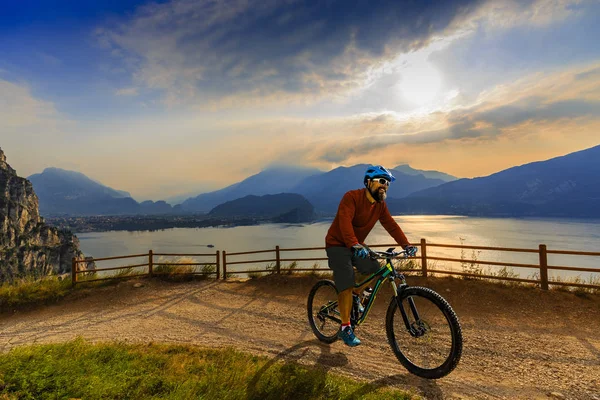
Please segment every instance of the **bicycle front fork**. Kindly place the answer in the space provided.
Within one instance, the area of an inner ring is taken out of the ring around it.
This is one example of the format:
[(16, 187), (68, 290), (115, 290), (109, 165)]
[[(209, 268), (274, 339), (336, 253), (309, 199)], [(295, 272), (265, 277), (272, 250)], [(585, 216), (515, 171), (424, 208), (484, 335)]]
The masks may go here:
[(401, 285), (397, 286), (393, 278), (389, 278), (394, 290), (396, 302), (401, 314), (406, 328), (412, 337), (421, 337), (426, 333), (427, 329), (422, 323), (414, 301), (412, 297), (407, 297), (407, 301), (414, 320), (412, 324), (411, 323), (401, 300), (401, 293), (408, 286), (403, 277), (401, 277), (403, 282)]

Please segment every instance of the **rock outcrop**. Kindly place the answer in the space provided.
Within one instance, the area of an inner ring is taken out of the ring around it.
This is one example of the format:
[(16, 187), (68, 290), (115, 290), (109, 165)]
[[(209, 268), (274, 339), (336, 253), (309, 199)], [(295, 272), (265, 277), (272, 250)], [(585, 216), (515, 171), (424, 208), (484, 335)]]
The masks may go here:
[[(63, 274), (71, 271), (71, 262), (73, 257), (83, 260), (84, 256), (80, 250), (77, 237), (67, 230), (62, 230), (46, 225), (39, 213), (39, 203), (30, 181), (17, 175), (15, 170), (6, 162), (6, 157), (0, 148), (0, 282), (13, 280), (26, 277), (39, 278), (45, 276)], [(80, 263), (78, 269), (86, 269), (85, 263)]]

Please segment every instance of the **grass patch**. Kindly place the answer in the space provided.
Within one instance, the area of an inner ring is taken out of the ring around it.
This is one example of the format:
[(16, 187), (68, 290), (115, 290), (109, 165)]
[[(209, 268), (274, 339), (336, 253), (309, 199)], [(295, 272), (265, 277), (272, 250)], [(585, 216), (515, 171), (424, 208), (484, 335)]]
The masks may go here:
[(282, 268), (283, 269), (285, 274), (288, 275), (292, 275), (295, 273), (295, 269), (298, 268), (298, 263), (297, 261), (293, 261), (288, 265), (287, 266)]
[(312, 266), (312, 271), (305, 272), (299, 274), (304, 274), (315, 277), (323, 279), (333, 279), (333, 274), (332, 270), (329, 269), (325, 270), (320, 270), (324, 268), (319, 262), (315, 262)]
[(120, 398), (127, 399), (186, 399), (190, 398), (221, 399), (410, 399), (415, 395), (401, 391), (356, 381), (329, 373), (325, 368), (304, 366), (296, 363), (287, 363), (250, 355), (231, 349), (209, 350), (186, 345), (135, 345), (119, 343), (107, 344), (91, 344), (80, 338), (63, 344), (25, 346), (14, 349), (8, 353), (0, 355), (0, 398), (24, 398), (47, 399), (69, 398), (94, 399)]
[(298, 268), (303, 268), (297, 261), (293, 261), (293, 262), (284, 267), (282, 265), (281, 274), (284, 275), (305, 276), (309, 276), (326, 279), (332, 279), (333, 277), (332, 271), (328, 268), (325, 270), (319, 270), (325, 268), (318, 262), (314, 262), (311, 267), (307, 268), (310, 270), (299, 271)]
[[(461, 278), (467, 280), (478, 280), (489, 281), (506, 286), (540, 286), (540, 283), (523, 282), (507, 280), (486, 278), (485, 275), (501, 278), (521, 278), (520, 274), (516, 272), (512, 267), (504, 266), (498, 269), (493, 269), (489, 267), (482, 267), (478, 261), (478, 257), (481, 252), (473, 250), (469, 260), (467, 259), (464, 249), (462, 249), (460, 259), (461, 267), (464, 273), (473, 274), (470, 276), (462, 276)], [(554, 290), (570, 292), (582, 297), (592, 294), (600, 294), (600, 288), (562, 285), (552, 285), (553, 282), (572, 284), (583, 284), (600, 286), (600, 276), (592, 273), (587, 279), (583, 279), (580, 275), (572, 277), (566, 277), (556, 276), (548, 281), (550, 290)], [(525, 279), (540, 281), (540, 272), (537, 271), (532, 274), (525, 277)], [(461, 245), (464, 244), (464, 239), (460, 237)], [(428, 272), (435, 273), (434, 269)]]
[(263, 272), (258, 272), (261, 270), (256, 269), (254, 270), (249, 270), (247, 273), (248, 278), (251, 279), (257, 279), (265, 275), (264, 274)]
[(587, 280), (582, 278), (579, 274), (577, 277), (565, 278), (558, 276), (554, 277), (553, 279), (549, 280), (550, 288), (552, 290), (564, 291), (571, 292), (579, 296), (583, 296), (584, 297), (589, 294), (600, 294), (600, 289), (594, 288), (580, 287), (574, 286), (552, 285), (553, 282), (561, 282), (579, 284), (584, 284), (600, 286), (600, 276), (595, 274), (591, 274)]
[(70, 279), (60, 279), (56, 276), (42, 279), (26, 278), (9, 283), (5, 282), (0, 287), (0, 311), (6, 311), (16, 307), (20, 307), (38, 304), (45, 304), (57, 301), (65, 297), (71, 290), (71, 283)]
[(184, 265), (189, 264), (199, 263), (199, 261), (189, 257), (178, 257), (174, 260), (169, 258), (161, 257), (154, 263), (153, 270), (153, 274), (163, 279), (166, 279), (172, 281), (183, 281), (195, 279), (199, 280), (206, 279), (210, 277), (215, 277), (216, 268), (216, 264), (198, 265)]
[[(257, 268), (251, 269), (246, 272), (248, 278), (253, 279), (257, 279), (261, 277), (266, 275), (270, 275), (276, 273), (276, 264), (274, 263), (270, 263), (265, 266), (266, 267), (261, 268)], [(265, 271), (265, 270), (269, 272), (258, 272), (261, 271)]]
[(111, 277), (118, 278), (130, 277), (130, 276), (139, 274), (140, 272), (136, 269), (133, 267), (128, 267), (123, 269), (117, 270), (117, 272), (112, 275), (111, 276)]
[[(478, 257), (481, 251), (472, 250), (471, 257), (470, 259), (467, 259), (465, 249), (461, 249), (460, 261), (463, 272), (464, 273), (472, 274), (476, 276), (463, 276), (463, 279), (482, 279), (478, 276), (484, 274), (484, 270), (478, 262), (477, 264)], [(459, 238), (461, 245), (464, 245), (464, 238)]]

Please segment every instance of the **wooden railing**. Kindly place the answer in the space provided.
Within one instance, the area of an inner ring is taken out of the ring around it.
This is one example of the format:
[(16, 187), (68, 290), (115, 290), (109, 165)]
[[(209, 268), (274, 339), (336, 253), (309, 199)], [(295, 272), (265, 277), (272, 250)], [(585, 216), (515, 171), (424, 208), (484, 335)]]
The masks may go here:
[[(425, 277), (434, 274), (453, 275), (469, 277), (539, 284), (542, 289), (548, 290), (549, 285), (569, 286), (600, 289), (600, 285), (584, 283), (555, 281), (548, 278), (548, 270), (554, 270), (573, 271), (591, 273), (600, 273), (600, 268), (586, 268), (580, 267), (548, 265), (547, 254), (590, 256), (600, 257), (600, 252), (591, 252), (556, 250), (548, 250), (546, 245), (540, 244), (538, 249), (510, 248), (426, 243), (426, 239), (420, 240), (420, 254), (411, 259), (420, 261), (420, 268), (418, 272)], [(256, 273), (279, 273), (291, 270), (282, 267), (282, 262), (317, 261), (327, 261), (327, 257), (293, 258), (281, 258), (281, 253), (295, 251), (324, 251), (326, 247), (294, 248), (283, 249), (276, 245), (275, 249), (228, 253), (223, 250), (223, 277), (226, 278), (231, 273), (241, 274)], [(487, 250), (505, 252), (534, 253), (538, 254), (539, 263), (531, 264), (508, 262), (490, 261), (474, 259), (430, 256), (427, 248), (445, 248), (465, 250)], [(463, 264), (486, 265), (501, 267), (528, 268), (539, 270), (539, 279), (532, 279), (455, 271), (447, 269), (434, 268), (430, 265), (430, 261), (440, 261)], [(274, 268), (228, 271), (228, 266), (243, 264), (257, 264), (266, 262), (275, 263)], [(250, 255), (260, 253), (275, 253), (274, 258), (251, 260), (246, 259), (231, 261), (232, 256)], [(330, 271), (330, 268), (299, 268), (295, 267), (292, 271)], [(373, 248), (380, 248), (399, 247), (396, 243), (369, 246)]]
[[(72, 259), (72, 284), (74, 285), (80, 282), (90, 282), (114, 279), (128, 278), (145, 276), (170, 275), (215, 275), (216, 279), (220, 279), (220, 252), (199, 254), (158, 253), (157, 254), (150, 249), (148, 253), (122, 256), (99, 258), (90, 258), (83, 260)], [(78, 264), (85, 264), (94, 263), (102, 261), (132, 258), (139, 258), (141, 257), (147, 258), (148, 262), (123, 266), (106, 268), (99, 268), (77, 271)], [(198, 271), (179, 273), (160, 273), (155, 270), (155, 265), (166, 266), (201, 266), (214, 265), (216, 270), (206, 272)], [(168, 256), (211, 257), (214, 261), (186, 263), (180, 262), (169, 262), (161, 261), (155, 264), (154, 256)], [(120, 276), (108, 275), (97, 277), (96, 273), (102, 273), (106, 271), (124, 271), (141, 268), (142, 267), (148, 267), (145, 272), (134, 274), (124, 274)], [(80, 281), (77, 275), (84, 275), (84, 277), (94, 276), (94, 278), (86, 278)]]
[[(592, 252), (557, 250), (548, 250), (546, 245), (540, 244), (538, 249), (508, 248), (428, 243), (422, 238), (419, 245), (421, 253), (412, 259), (420, 262), (420, 268), (414, 271), (425, 277), (435, 274), (451, 275), (538, 284), (543, 290), (548, 290), (549, 285), (567, 286), (600, 289), (600, 285), (594, 283), (586, 283), (550, 280), (548, 276), (548, 270), (584, 272), (589, 273), (600, 273), (600, 268), (588, 268), (569, 266), (548, 265), (548, 254), (584, 256), (600, 257), (600, 252)], [(211, 256), (215, 258), (215, 262), (207, 263), (160, 263), (171, 265), (216, 265), (216, 271), (208, 274), (214, 274), (217, 279), (225, 279), (233, 274), (272, 273), (279, 274), (283, 272), (330, 271), (328, 267), (314, 268), (282, 268), (282, 262), (327, 261), (327, 257), (282, 257), (282, 253), (291, 252), (318, 251), (324, 252), (325, 247), (294, 248), (283, 249), (278, 246), (272, 249), (238, 252), (222, 252), (222, 264), (220, 258), (220, 250), (212, 254), (187, 254), (153, 253), (151, 249), (148, 254), (104, 258), (88, 260), (73, 260), (73, 284), (77, 283), (77, 275), (110, 270), (120, 270), (130, 268), (148, 266), (148, 272), (124, 277), (139, 276), (153, 276), (153, 255), (172, 256)], [(537, 253), (539, 262), (535, 264), (493, 261), (474, 259), (466, 259), (463, 254), (460, 258), (430, 256), (427, 251), (432, 248), (442, 248), (468, 250), (487, 250), (503, 252)], [(440, 261), (454, 263), (477, 265), (486, 265), (498, 267), (527, 268), (539, 271), (539, 279), (493, 275), (480, 273), (460, 272), (445, 268), (441, 269), (431, 263), (431, 261)], [(148, 257), (148, 263), (111, 268), (80, 271), (76, 271), (76, 263), (138, 257)], [(262, 269), (233, 270), (229, 269), (232, 265), (271, 263)], [(372, 248), (400, 247), (396, 244), (371, 245)], [(258, 259), (238, 258), (256, 254), (269, 254)], [(86, 282), (111, 278), (85, 279)]]

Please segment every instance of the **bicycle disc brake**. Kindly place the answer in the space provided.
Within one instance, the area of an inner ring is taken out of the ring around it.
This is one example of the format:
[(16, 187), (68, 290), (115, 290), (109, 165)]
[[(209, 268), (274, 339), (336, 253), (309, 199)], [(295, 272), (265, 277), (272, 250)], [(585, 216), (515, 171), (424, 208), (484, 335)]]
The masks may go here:
[(429, 324), (425, 321), (421, 319), (417, 321), (414, 321), (411, 325), (410, 334), (414, 337), (421, 337), (431, 330), (431, 328)]

